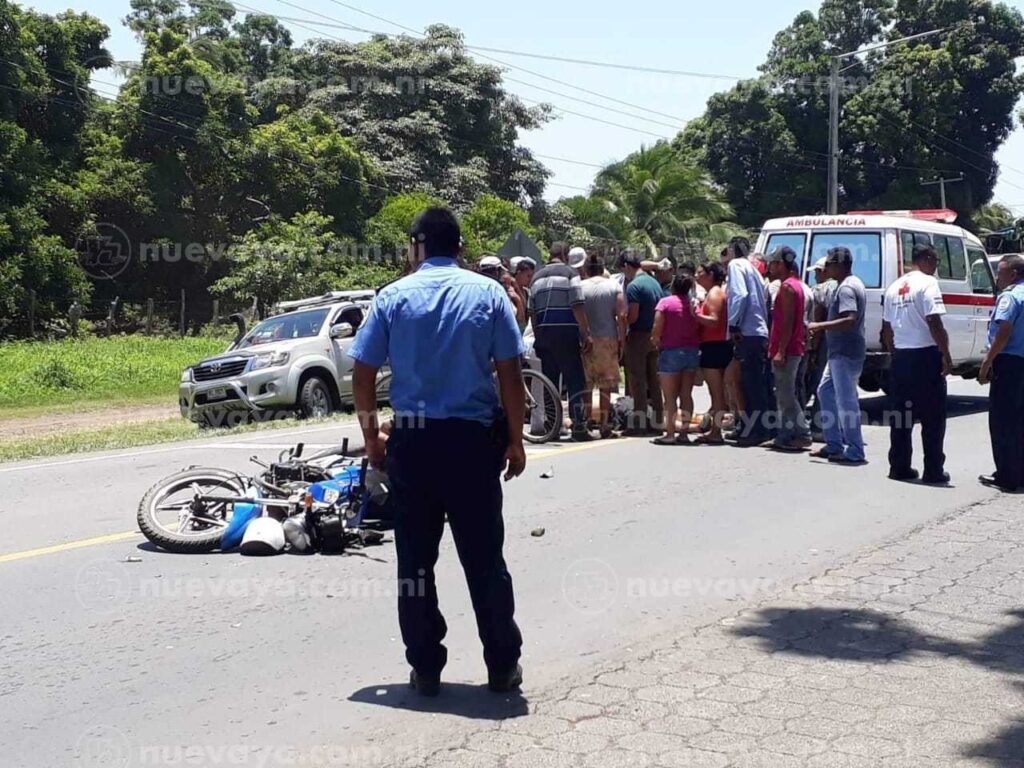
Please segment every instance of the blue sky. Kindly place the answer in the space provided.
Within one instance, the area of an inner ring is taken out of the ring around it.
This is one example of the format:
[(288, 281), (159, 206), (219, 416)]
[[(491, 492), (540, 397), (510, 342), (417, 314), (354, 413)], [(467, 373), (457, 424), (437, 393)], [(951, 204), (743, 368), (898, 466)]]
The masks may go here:
[[(469, 45), (743, 78), (754, 76), (775, 34), (804, 9), (817, 9), (818, 0), (724, 0), (682, 3), (677, 0), (650, 0), (642, 5), (533, 0), (497, 4), (472, 0), (435, 0), (429, 3), (413, 3), (408, 0), (343, 0), (347, 4), (417, 30), (433, 23), (444, 23), (461, 28)], [(553, 173), (550, 198), (580, 193), (592, 180), (596, 169), (585, 164), (605, 164), (661, 137), (672, 137), (684, 121), (700, 116), (709, 95), (730, 86), (730, 80), (650, 74), (583, 66), (495, 53), (480, 54), (577, 86), (572, 88), (547, 81), (517, 69), (507, 71), (508, 89), (528, 100), (549, 102), (560, 108), (620, 124), (633, 130), (566, 113), (539, 131), (524, 135), (523, 142), (539, 154)], [(271, 14), (296, 18), (330, 20), (386, 32), (399, 32), (397, 28), (327, 0), (238, 0), (239, 4)], [(995, 197), (1024, 216), (1024, 130), (1015, 119), (1016, 130), (998, 155), (1002, 170)], [(93, 0), (70, 6), (100, 17), (111, 29), (110, 48), (116, 59), (138, 59), (139, 44), (120, 21), (130, 11), (129, 0)], [(36, 0), (29, 5), (50, 14), (69, 8), (67, 0)], [(366, 35), (322, 27), (318, 36), (360, 40)], [(298, 43), (318, 34), (286, 21)], [(582, 88), (632, 105), (606, 101), (575, 89)], [(542, 88), (559, 91), (581, 101), (546, 92)], [(629, 115), (607, 111), (607, 106)]]

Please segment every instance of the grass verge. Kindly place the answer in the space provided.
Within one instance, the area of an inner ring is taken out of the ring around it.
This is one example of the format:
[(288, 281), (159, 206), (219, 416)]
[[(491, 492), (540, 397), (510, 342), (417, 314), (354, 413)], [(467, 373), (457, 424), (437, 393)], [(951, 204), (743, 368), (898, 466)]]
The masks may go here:
[(0, 463), (87, 452), (122, 449), (173, 442), (234, 436), (256, 432), (348, 422), (355, 417), (349, 414), (341, 414), (326, 419), (301, 421), (293, 419), (247, 424), (229, 429), (201, 430), (197, 425), (180, 418), (71, 431), (40, 438), (21, 438), (0, 444)]
[(0, 418), (31, 415), (91, 405), (147, 403), (161, 401), (173, 404), (177, 402), (177, 389), (183, 369), (225, 349), (229, 343), (228, 339), (203, 337), (165, 338), (138, 336), (116, 336), (108, 338), (86, 338), (53, 342), (13, 342), (0, 344)]

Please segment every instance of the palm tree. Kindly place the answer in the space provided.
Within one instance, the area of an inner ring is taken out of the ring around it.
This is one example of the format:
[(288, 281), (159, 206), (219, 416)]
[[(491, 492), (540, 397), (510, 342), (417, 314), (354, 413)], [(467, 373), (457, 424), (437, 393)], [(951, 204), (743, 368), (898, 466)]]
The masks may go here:
[(980, 231), (987, 232), (996, 232), (1014, 227), (1017, 218), (1007, 206), (997, 203), (984, 205), (977, 209), (972, 216), (973, 222)]
[(718, 197), (703, 170), (683, 160), (668, 143), (660, 143), (650, 148), (642, 147), (640, 151), (599, 172), (592, 195), (620, 220), (623, 229), (629, 232), (634, 245), (644, 249), (653, 257), (657, 256), (659, 246), (666, 243), (687, 242), (692, 238), (725, 240), (739, 228), (727, 221), (733, 217), (732, 208)]

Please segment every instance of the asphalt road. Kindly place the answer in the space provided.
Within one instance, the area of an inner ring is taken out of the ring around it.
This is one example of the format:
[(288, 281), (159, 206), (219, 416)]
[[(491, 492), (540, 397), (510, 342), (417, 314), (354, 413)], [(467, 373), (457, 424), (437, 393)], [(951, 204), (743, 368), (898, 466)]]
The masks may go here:
[[(534, 449), (525, 476), (506, 486), (506, 553), (516, 585), (518, 617), (524, 633), (525, 697), (496, 697), (479, 688), (484, 672), (469, 602), (450, 538), (442, 550), (438, 584), (449, 627), (448, 693), (426, 706), (409, 693), (394, 607), (394, 553), (390, 544), (349, 555), (247, 559), (236, 554), (185, 556), (153, 551), (134, 530), (137, 501), (159, 478), (190, 464), (244, 468), (253, 453), (267, 459), (295, 440), (323, 446), (357, 435), (354, 425), (221, 438), (195, 443), (0, 466), (0, 587), (0, 764), (121, 768), (146, 765), (411, 765), (473, 720), (521, 712), (531, 692), (555, 686), (561, 677), (585, 671), (599, 661), (628, 657), (639, 644), (685, 630), (870, 547), (991, 495), (974, 478), (990, 469), (985, 390), (973, 383), (956, 382), (946, 447), (954, 488), (937, 489), (886, 481), (887, 432), (878, 425), (866, 428), (870, 466), (844, 469), (803, 457), (732, 448), (660, 448), (635, 439)], [(879, 398), (864, 399), (870, 413), (882, 409)]]

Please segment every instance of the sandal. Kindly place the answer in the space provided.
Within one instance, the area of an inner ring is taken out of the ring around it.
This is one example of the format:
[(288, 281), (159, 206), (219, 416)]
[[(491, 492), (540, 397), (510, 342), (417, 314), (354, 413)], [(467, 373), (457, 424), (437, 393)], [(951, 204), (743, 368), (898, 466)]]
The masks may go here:
[(822, 448), (809, 454), (810, 458), (822, 459), (829, 460), (835, 455), (826, 449), (828, 448)]

